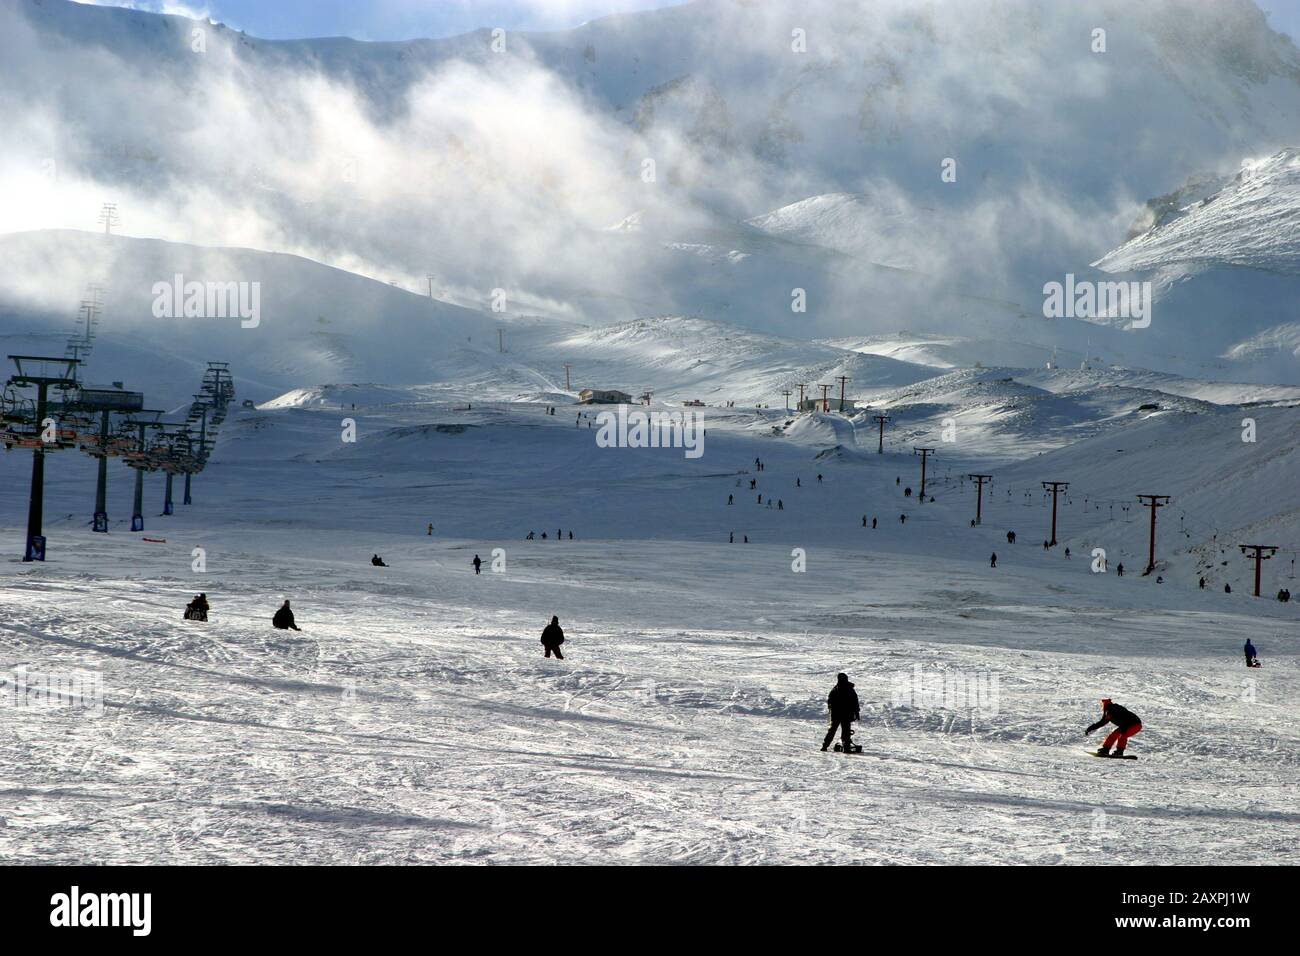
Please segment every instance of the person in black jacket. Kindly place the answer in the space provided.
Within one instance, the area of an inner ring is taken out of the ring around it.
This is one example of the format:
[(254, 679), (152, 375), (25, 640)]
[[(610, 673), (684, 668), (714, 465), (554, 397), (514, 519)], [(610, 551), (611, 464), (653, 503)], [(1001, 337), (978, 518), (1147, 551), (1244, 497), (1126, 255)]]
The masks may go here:
[(209, 606), (205, 593), (200, 593), (187, 604), (184, 614), (184, 619), (206, 622)]
[(841, 739), (844, 750), (848, 752), (851, 746), (851, 723), (860, 718), (860, 707), (854, 684), (849, 681), (846, 674), (838, 673), (836, 686), (829, 692), (827, 702), (830, 713), (830, 727), (824, 738), (821, 750), (826, 751), (829, 747), (838, 728), (841, 732)]
[(387, 567), (386, 563), (385, 563), (381, 557), (374, 553), (371, 560), (371, 565), (379, 567)]
[(285, 600), (281, 608), (277, 610), (273, 617), (273, 626), (278, 629), (291, 629), (296, 631), (301, 630), (296, 624), (289, 600)]
[(1258, 667), (1260, 665), (1257, 659), (1257, 651), (1248, 637), (1244, 646), (1244, 652), (1247, 667)]
[(553, 652), (557, 659), (564, 660), (560, 648), (565, 639), (563, 631), (558, 622), (558, 616), (553, 616), (550, 622), (544, 629), (541, 635), (541, 642), (545, 649), (544, 657), (550, 658)]
[(1120, 705), (1113, 703), (1111, 699), (1101, 699), (1102, 711), (1102, 719), (1091, 725), (1085, 730), (1085, 736), (1108, 723), (1113, 723), (1116, 728), (1107, 738), (1097, 752), (1098, 756), (1122, 757), (1128, 739), (1142, 730), (1142, 724), (1137, 715)]

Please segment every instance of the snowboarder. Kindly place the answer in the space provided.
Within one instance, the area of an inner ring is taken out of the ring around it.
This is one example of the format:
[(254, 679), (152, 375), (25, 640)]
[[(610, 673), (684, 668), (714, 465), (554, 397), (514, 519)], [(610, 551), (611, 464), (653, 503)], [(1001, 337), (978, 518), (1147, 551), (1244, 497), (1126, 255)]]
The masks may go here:
[(205, 593), (201, 593), (193, 598), (187, 605), (183, 616), (185, 620), (207, 621), (207, 614), (209, 606)]
[(480, 557), (476, 554), (472, 562), (476, 575), (480, 574), (481, 562), (482, 564)]
[(997, 556), (995, 552), (991, 556), (991, 565), (990, 563), (991, 568), (996, 568), (997, 564)]
[(1142, 730), (1142, 722), (1134, 713), (1107, 698), (1101, 700), (1102, 710), (1102, 719), (1091, 725), (1085, 731), (1085, 736), (1108, 723), (1114, 723), (1116, 729), (1108, 735), (1103, 744), (1096, 752), (1098, 756), (1109, 757), (1123, 757), (1127, 740)]
[(1014, 531), (1007, 531), (1007, 542), (1014, 545), (1016, 536)]
[(544, 629), (541, 636), (541, 642), (545, 649), (544, 657), (551, 658), (552, 652), (557, 659), (564, 660), (559, 646), (565, 642), (564, 634), (559, 624), (557, 616), (553, 616), (550, 622)]
[(281, 608), (276, 611), (272, 620), (273, 626), (277, 629), (291, 629), (297, 631), (301, 630), (295, 623), (294, 615), (290, 607), (290, 602), (286, 599)]
[(372, 566), (381, 567), (387, 567), (386, 563), (375, 553), (372, 557), (371, 562)]
[(1259, 667), (1260, 665), (1258, 661), (1256, 649), (1248, 638), (1244, 646), (1244, 651), (1247, 667)]
[(846, 674), (840, 672), (837, 676), (837, 683), (828, 695), (827, 702), (830, 713), (830, 726), (824, 738), (821, 750), (826, 751), (834, 738), (836, 730), (840, 729), (843, 748), (845, 752), (851, 752), (851, 723), (860, 718), (860, 707), (854, 684), (850, 682)]

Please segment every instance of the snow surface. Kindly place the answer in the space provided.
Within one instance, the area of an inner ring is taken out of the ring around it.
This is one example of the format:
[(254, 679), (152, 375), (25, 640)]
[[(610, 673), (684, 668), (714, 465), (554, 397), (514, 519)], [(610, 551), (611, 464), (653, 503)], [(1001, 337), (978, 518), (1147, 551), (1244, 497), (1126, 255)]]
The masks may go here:
[[(818, 428), (785, 429), (780, 411), (710, 410), (704, 457), (689, 461), (676, 449), (599, 449), (571, 405), (548, 417), (535, 405), (357, 405), (358, 443), (340, 442), (342, 410), (316, 400), (232, 415), (190, 507), (159, 519), (160, 478), (147, 479), (147, 532), (127, 533), (128, 470), (114, 463), (110, 486), (111, 535), (88, 532), (93, 462), (71, 451), (50, 456), (46, 565), (19, 564), (27, 453), (0, 455), (1, 642), (7, 667), (101, 672), (105, 713), (1, 707), (0, 857), (11, 862), (530, 862), (1297, 863), (1300, 634), (1293, 606), (1247, 596), (1248, 566), (1233, 552), (1201, 593), (1192, 563), (1216, 515), (1227, 529), (1294, 532), (1295, 492), (1269, 505), (1266, 488), (1300, 442), (1290, 410), (1261, 410), (1261, 444), (1241, 444), (1228, 413), (1147, 418), (1124, 443), (1137, 457), (1105, 458), (1086, 442), (1010, 469), (986, 493), (984, 526), (972, 530), (973, 490), (959, 478), (976, 464), (946, 447), (930, 466), (934, 504), (904, 498), (894, 480), (917, 484), (917, 459), (900, 450), (874, 455), (870, 421), (853, 446), (828, 455)], [(1089, 573), (1086, 549), (1101, 541), (1134, 572), (1145, 549), (1145, 516), (1087, 509), (1088, 490), (1127, 498), (1140, 489), (1176, 495), (1161, 517), (1165, 580)], [(942, 709), (896, 696), (914, 668), (997, 681), (996, 714)], [(1105, 695), (1130, 705), (1147, 723), (1123, 765), (1089, 759), (1082, 733)], [(863, 703), (860, 757), (818, 753), (826, 694), (839, 670), (854, 678)], [(1062, 515), (1062, 547), (1047, 553), (1033, 541), (1049, 520), (1038, 479), (1074, 478)], [(1171, 485), (1162, 440), (1204, 450), (1204, 468)], [(537, 634), (552, 613), (566, 628), (565, 661), (543, 660)], [(207, 625), (181, 621), (183, 603), (203, 589), (214, 605)], [(268, 616), (289, 596), (303, 632), (273, 631)], [(474, 576), (469, 559), (504, 549), (506, 572)], [(1251, 634), (1266, 666), (1245, 672), (1239, 647)], [(1289, 582), (1286, 557), (1268, 563), (1265, 588)], [(800, 422), (835, 419), (841, 440), (860, 429), (839, 416), (801, 416)], [(1261, 460), (1244, 494), (1234, 487), (1253, 455)], [(755, 504), (750, 477), (785, 510)], [(192, 572), (192, 548), (206, 548), (207, 573)], [(792, 548), (806, 549), (807, 573), (792, 573)], [(1177, 539), (1182, 512), (1196, 540)]]

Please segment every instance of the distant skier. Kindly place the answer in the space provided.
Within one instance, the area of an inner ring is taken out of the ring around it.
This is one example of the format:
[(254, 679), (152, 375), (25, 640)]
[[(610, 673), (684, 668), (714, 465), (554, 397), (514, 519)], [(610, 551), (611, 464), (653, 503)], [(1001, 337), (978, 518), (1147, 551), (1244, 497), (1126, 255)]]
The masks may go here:
[(573, 532), (570, 530), (568, 533), (568, 538), (569, 540), (573, 540)]
[(1122, 562), (1117, 566), (1117, 573), (1119, 577), (1122, 577), (1124, 573), (1124, 566)]
[(841, 733), (841, 740), (845, 753), (850, 751), (852, 734), (851, 723), (860, 719), (860, 707), (854, 684), (850, 682), (846, 674), (840, 672), (837, 676), (837, 683), (828, 695), (827, 704), (830, 711), (830, 726), (824, 738), (821, 750), (827, 751), (838, 728)]
[(1071, 553), (1070, 548), (1067, 546), (1065, 550), (1064, 555), (1066, 559), (1070, 559)]
[(990, 564), (991, 568), (997, 568), (997, 556), (995, 552), (991, 556), (991, 560)]
[(729, 507), (734, 504), (734, 494), (729, 494), (727, 503)]
[(862, 519), (862, 526), (865, 527), (867, 526), (867, 516), (863, 514)]
[(782, 499), (778, 499), (777, 504), (777, 510), (783, 510), (783, 501)]
[(729, 543), (734, 543), (734, 531), (729, 533)]
[(871, 526), (873, 530), (877, 528), (877, 518), (873, 516), (871, 523)]
[(294, 615), (290, 607), (290, 602), (286, 599), (281, 608), (277, 610), (274, 615), (272, 621), (274, 627), (278, 629), (291, 629), (297, 631), (301, 630), (295, 623)]
[(904, 489), (904, 493), (905, 497), (910, 497), (912, 493), (912, 488), (911, 490), (910, 486)]
[(819, 473), (817, 476), (817, 481), (819, 484), (823, 482), (823, 475)]
[(480, 574), (481, 564), (482, 563), (480, 557), (476, 554), (472, 562), (476, 575)]
[(372, 557), (371, 562), (372, 566), (381, 567), (387, 567), (386, 563), (375, 553)]
[(1206, 587), (1206, 579), (1202, 576), (1199, 580), (1199, 589), (1204, 590)]
[(1045, 539), (1043, 542), (1043, 546), (1044, 550), (1049, 550), (1050, 546), (1049, 542)]
[(564, 660), (559, 647), (564, 643), (565, 639), (563, 631), (560, 626), (557, 616), (553, 616), (550, 622), (544, 629), (541, 636), (541, 642), (545, 649), (544, 657), (551, 658), (552, 652), (557, 659)]
[(900, 514), (899, 518), (900, 522), (900, 524), (905, 524), (906, 518), (906, 514)]
[(433, 532), (433, 526), (430, 522), (427, 527), (427, 535), (431, 536)]
[(800, 478), (796, 477), (796, 488), (801, 487), (801, 482)]
[(525, 540), (535, 540), (535, 534), (531, 529)]
[(1230, 584), (1231, 583), (1225, 583), (1225, 587), (1224, 590), (1226, 594), (1230, 594), (1232, 590)]
[(1244, 646), (1244, 652), (1247, 667), (1259, 667), (1260, 665), (1258, 661), (1256, 649), (1248, 638)]
[(547, 535), (545, 531), (543, 531), (540, 537), (541, 540), (547, 540)]
[(743, 536), (743, 542), (741, 543), (749, 543), (749, 540), (747, 534)]
[(1016, 536), (1014, 531), (1007, 531), (1007, 543), (1014, 545)]
[(900, 477), (896, 477), (896, 486), (897, 486), (901, 483), (901, 479)]
[(1134, 713), (1107, 698), (1101, 700), (1102, 710), (1102, 719), (1091, 725), (1085, 731), (1085, 736), (1108, 723), (1113, 723), (1116, 728), (1105, 740), (1101, 748), (1096, 752), (1098, 756), (1122, 757), (1128, 740), (1142, 730), (1142, 723)]
[(187, 605), (183, 615), (184, 619), (206, 622), (209, 605), (205, 594), (201, 593), (193, 598)]

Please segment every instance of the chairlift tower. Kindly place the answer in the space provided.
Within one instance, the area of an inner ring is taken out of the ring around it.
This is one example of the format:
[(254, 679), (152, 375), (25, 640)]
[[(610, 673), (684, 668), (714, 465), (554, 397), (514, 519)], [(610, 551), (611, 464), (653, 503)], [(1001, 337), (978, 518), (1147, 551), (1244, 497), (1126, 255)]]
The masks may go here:
[(76, 373), (81, 361), (74, 358), (10, 355), (10, 359), (15, 363), (16, 372), (9, 380), (9, 385), (17, 387), (36, 387), (37, 393), (33, 422), (41, 439), (33, 447), (33, 461), (24, 562), (45, 561), (45, 539), (42, 533), (45, 451), (43, 430), (47, 412), (49, 388), (65, 390), (77, 387)]

